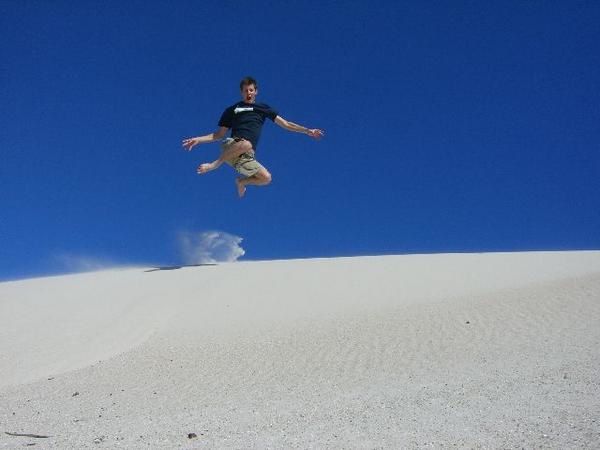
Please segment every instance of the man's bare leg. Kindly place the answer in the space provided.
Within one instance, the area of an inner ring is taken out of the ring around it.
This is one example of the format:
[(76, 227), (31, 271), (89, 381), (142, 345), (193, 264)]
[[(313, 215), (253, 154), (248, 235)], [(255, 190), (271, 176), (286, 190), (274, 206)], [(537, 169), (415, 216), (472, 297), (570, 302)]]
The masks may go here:
[(240, 155), (244, 153), (252, 150), (252, 144), (246, 140), (242, 140), (230, 145), (225, 151), (221, 153), (220, 158), (210, 163), (204, 163), (199, 166), (197, 170), (197, 174), (204, 174), (208, 172), (216, 169), (220, 167), (223, 163), (223, 162), (236, 160)]
[(244, 196), (246, 191), (246, 186), (251, 185), (262, 186), (267, 185), (271, 182), (272, 178), (271, 174), (267, 170), (262, 168), (254, 175), (250, 177), (239, 177), (236, 179), (236, 183), (238, 194), (240, 198)]
[(224, 161), (220, 159), (218, 159), (210, 163), (204, 163), (199, 166), (197, 170), (198, 175), (199, 174), (204, 174), (210, 171), (217, 169)]

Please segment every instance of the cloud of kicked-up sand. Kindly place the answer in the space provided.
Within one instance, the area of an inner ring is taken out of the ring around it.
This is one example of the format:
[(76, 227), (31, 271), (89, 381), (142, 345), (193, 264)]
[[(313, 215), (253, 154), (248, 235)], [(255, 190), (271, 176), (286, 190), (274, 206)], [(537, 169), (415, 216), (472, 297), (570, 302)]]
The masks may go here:
[(185, 264), (193, 265), (196, 264), (210, 264), (236, 261), (245, 254), (245, 250), (239, 245), (244, 238), (220, 231), (212, 231), (196, 232), (184, 231), (179, 233), (178, 243)]

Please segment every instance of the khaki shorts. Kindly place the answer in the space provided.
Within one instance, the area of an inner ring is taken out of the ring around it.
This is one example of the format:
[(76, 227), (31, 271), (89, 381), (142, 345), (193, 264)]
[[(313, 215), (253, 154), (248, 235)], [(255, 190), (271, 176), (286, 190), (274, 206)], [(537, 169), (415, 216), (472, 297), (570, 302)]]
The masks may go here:
[[(240, 174), (246, 177), (250, 177), (256, 174), (260, 170), (265, 168), (255, 159), (254, 151), (250, 151), (242, 154), (236, 159), (232, 161), (225, 161), (230, 165)], [(240, 138), (227, 138), (222, 141), (221, 146), (222, 151), (228, 150), (227, 148), (240, 140)]]

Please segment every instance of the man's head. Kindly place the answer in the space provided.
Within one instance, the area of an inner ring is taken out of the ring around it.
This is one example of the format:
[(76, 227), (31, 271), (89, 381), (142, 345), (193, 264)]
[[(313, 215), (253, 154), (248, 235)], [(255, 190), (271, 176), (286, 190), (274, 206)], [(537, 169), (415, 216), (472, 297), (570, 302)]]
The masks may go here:
[(250, 77), (246, 77), (241, 80), (240, 85), (242, 100), (248, 103), (254, 103), (258, 92), (258, 86), (257, 82), (254, 78)]

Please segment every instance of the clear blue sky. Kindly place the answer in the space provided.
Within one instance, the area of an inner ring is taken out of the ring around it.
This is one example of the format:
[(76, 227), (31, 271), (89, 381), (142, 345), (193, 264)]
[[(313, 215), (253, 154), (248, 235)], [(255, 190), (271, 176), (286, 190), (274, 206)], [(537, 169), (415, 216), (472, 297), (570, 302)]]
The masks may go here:
[[(65, 271), (63, 256), (112, 262), (169, 265), (181, 263), (177, 233), (216, 230), (241, 236), (248, 260), (429, 252), (600, 249), (600, 3), (595, 1), (424, 1), (151, 2), (139, 1), (94, 2), (5, 0), (0, 3), (0, 281)], [(274, 106), (284, 118), (308, 126), (326, 129), (327, 136), (319, 142), (266, 123), (257, 155), (273, 174), (272, 186), (249, 189), (246, 198), (238, 200), (233, 182), (235, 174), (228, 166), (201, 177), (194, 172), (198, 164), (218, 156), (218, 144), (198, 146), (191, 154), (181, 150), (181, 139), (214, 131), (223, 109), (239, 99), (239, 79), (252, 74), (260, 83), (258, 100)]]

